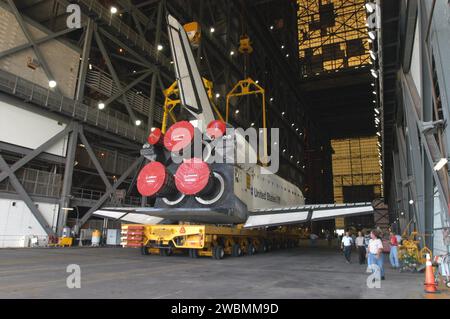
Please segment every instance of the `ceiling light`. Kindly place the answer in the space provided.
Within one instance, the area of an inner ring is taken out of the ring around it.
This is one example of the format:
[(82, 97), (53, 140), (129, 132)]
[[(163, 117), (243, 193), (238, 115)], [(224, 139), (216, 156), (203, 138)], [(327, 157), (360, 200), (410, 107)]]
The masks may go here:
[(290, 57), (289, 56), (289, 54), (286, 54), (286, 58)]
[(118, 11), (117, 7), (112, 6), (110, 9), (111, 14), (116, 14)]
[(374, 69), (371, 69), (371, 73), (374, 78), (378, 78), (378, 71)]
[(235, 114), (240, 114), (238, 113), (240, 112), (238, 108), (235, 112)]
[(98, 105), (98, 109), (103, 110), (105, 108), (105, 104), (103, 102), (99, 102)]
[(251, 128), (252, 127), (256, 124), (252, 122), (251, 124)]
[(373, 13), (375, 11), (376, 7), (376, 5), (374, 3), (368, 2), (365, 5), (365, 7), (368, 13)]
[(381, 137), (381, 133), (379, 132), (377, 132), (376, 135), (380, 137)]
[(214, 33), (215, 32), (215, 28), (213, 27), (210, 28), (210, 33)]
[(376, 60), (377, 57), (375, 52), (371, 50), (370, 49), (369, 53), (372, 59), (375, 60)]
[(378, 108), (375, 108), (374, 110), (376, 114), (380, 114), (380, 112)]
[(135, 123), (136, 126), (140, 126), (142, 122), (140, 121), (142, 120), (136, 120)]
[(375, 95), (378, 93), (375, 91), (371, 92)]
[(436, 171), (438, 171), (442, 169), (448, 162), (448, 159), (446, 158), (441, 158), (435, 165), (433, 169)]
[(368, 35), (371, 40), (375, 40), (376, 38), (376, 32), (374, 31), (370, 31), (369, 30)]
[(293, 124), (290, 126), (294, 127), (295, 125), (295, 123), (291, 123)]
[(57, 86), (57, 82), (53, 80), (51, 80), (48, 82), (48, 86), (51, 88), (55, 88)]
[(410, 199), (412, 200), (409, 200), (409, 204), (412, 205), (414, 204), (414, 200)]
[(157, 49), (158, 51), (162, 51), (163, 49), (163, 45), (159, 44), (158, 43)]
[(281, 49), (284, 49), (286, 47), (283, 45), (281, 45)]
[(375, 87), (375, 84), (373, 83), (370, 84), (372, 85), (370, 86)]
[(220, 97), (220, 94), (218, 93), (216, 93), (215, 97), (218, 98)]
[(285, 114), (284, 110), (281, 114), (283, 117)]
[(270, 27), (270, 30), (273, 30), (274, 28), (274, 26), (272, 24)]
[(236, 53), (234, 51), (230, 51), (230, 55), (232, 56)]

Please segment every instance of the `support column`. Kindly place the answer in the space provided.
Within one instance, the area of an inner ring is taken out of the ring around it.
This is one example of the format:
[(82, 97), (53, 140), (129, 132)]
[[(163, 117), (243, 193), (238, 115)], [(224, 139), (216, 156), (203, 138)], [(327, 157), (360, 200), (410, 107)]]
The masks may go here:
[(94, 23), (92, 19), (88, 19), (88, 22), (86, 27), (84, 43), (82, 54), (82, 58), (79, 75), (76, 96), (75, 98), (78, 102), (83, 103), (85, 88), (85, 83), (88, 70), (89, 64), (90, 51), (92, 42)]
[(69, 137), (67, 148), (66, 160), (60, 202), (58, 218), (57, 229), (57, 234), (61, 236), (63, 228), (66, 226), (68, 212), (65, 208), (69, 208), (72, 184), (74, 164), (78, 138), (79, 127), (79, 123), (73, 123), (73, 129)]

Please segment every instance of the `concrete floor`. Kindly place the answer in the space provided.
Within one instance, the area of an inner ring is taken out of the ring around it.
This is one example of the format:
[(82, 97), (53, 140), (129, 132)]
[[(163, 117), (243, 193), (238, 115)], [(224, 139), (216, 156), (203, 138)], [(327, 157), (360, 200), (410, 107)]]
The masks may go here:
[[(117, 248), (28, 249), (0, 249), (0, 298), (403, 298), (423, 298), (423, 274), (399, 273), (392, 270), (386, 264), (386, 278), (379, 289), (369, 289), (366, 285), (365, 267), (358, 264), (354, 254), (352, 264), (346, 264), (342, 255), (335, 250), (320, 248), (308, 248), (304, 247), (236, 258), (229, 257), (220, 261), (205, 257), (193, 260), (185, 256), (162, 257), (158, 256), (141, 256), (138, 250)], [(66, 284), (66, 267), (70, 264), (78, 264), (81, 268), (81, 289), (67, 289)]]

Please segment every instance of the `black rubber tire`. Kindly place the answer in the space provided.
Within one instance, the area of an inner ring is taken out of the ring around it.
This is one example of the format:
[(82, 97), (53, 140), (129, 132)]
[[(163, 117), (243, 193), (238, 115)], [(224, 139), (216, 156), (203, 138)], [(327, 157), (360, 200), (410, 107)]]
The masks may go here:
[(254, 245), (251, 242), (247, 247), (247, 254), (250, 256), (254, 255), (256, 253), (256, 249)]
[(149, 253), (148, 248), (149, 247), (143, 246), (141, 248), (141, 254), (144, 255), (150, 255), (150, 251)]
[(159, 252), (160, 256), (165, 256), (163, 257), (169, 256), (169, 251), (166, 249), (160, 249)]
[(194, 258), (198, 258), (198, 250), (196, 249), (189, 249), (189, 255), (190, 257), (196, 259)]
[(237, 244), (233, 244), (232, 249), (232, 256), (234, 257), (238, 257), (242, 256), (242, 251), (240, 245), (236, 243)]
[(223, 246), (219, 245), (213, 248), (213, 258), (219, 260), (224, 258), (224, 251)]

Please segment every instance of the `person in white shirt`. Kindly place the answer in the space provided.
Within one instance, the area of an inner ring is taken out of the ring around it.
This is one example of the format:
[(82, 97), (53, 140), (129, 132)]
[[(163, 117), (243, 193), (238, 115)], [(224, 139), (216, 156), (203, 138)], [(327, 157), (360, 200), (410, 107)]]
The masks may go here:
[(365, 243), (364, 244), (365, 239), (360, 230), (358, 233), (358, 237), (356, 237), (355, 243), (358, 253), (359, 264), (361, 265), (365, 263), (366, 250)]
[[(385, 280), (383, 262), (384, 262), (383, 257), (383, 245), (381, 239), (380, 239), (377, 231), (372, 231), (370, 234), (371, 238), (369, 242), (368, 249), (368, 255), (367, 253), (368, 263), (369, 267), (374, 267), (370, 269), (378, 268), (376, 269), (380, 271), (381, 280)], [(377, 267), (373, 266), (371, 265), (376, 265)]]
[(353, 242), (353, 240), (349, 233), (350, 232), (346, 232), (342, 239), (341, 246), (342, 250), (343, 248), (344, 255), (348, 264), (349, 263), (351, 262), (351, 253)]

